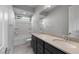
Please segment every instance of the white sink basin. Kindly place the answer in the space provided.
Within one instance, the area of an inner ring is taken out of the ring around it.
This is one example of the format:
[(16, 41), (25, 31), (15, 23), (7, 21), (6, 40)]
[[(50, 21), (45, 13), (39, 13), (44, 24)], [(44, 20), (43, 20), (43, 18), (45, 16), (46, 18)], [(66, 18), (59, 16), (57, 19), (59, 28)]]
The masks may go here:
[(70, 48), (78, 48), (74, 45), (69, 43), (65, 43), (66, 46)]
[(53, 39), (53, 41), (66, 41), (64, 39), (60, 39), (56, 38), (58, 39)]
[(55, 43), (59, 43), (59, 45), (65, 48), (77, 48), (75, 45), (77, 44), (73, 44), (71, 43), (73, 42), (62, 39), (53, 39), (55, 40), (51, 40), (55, 42)]
[[(49, 35), (41, 34), (39, 36), (45, 39), (48, 39), (46, 38), (52, 39), (52, 40), (55, 44), (56, 45), (62, 46), (64, 48), (77, 48), (75, 43), (71, 42), (71, 41), (59, 38), (50, 36)], [(50, 39), (49, 41), (51, 41)], [(60, 44), (57, 44), (58, 43)]]

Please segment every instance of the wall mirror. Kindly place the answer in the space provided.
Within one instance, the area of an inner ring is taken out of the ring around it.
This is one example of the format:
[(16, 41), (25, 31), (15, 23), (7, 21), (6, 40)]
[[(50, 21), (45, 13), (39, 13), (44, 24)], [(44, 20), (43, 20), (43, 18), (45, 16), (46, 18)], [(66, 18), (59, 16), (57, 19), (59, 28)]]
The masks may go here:
[(60, 5), (56, 6), (52, 5), (52, 7), (46, 9), (41, 12), (40, 15), (44, 15), (46, 17), (40, 18), (42, 25), (41, 23), (43, 32), (48, 33), (54, 35), (52, 34), (59, 36), (67, 35), (68, 33), (68, 14), (69, 10), (68, 12), (68, 6)]
[(72, 34), (69, 36), (75, 37), (79, 37), (79, 5), (72, 5), (74, 6), (70, 6), (69, 9), (69, 32)]

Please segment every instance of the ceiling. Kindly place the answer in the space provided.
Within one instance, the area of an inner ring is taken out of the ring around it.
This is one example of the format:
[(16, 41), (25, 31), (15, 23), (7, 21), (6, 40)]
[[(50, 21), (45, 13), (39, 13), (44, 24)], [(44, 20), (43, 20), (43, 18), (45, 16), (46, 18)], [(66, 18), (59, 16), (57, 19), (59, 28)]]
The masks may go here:
[(34, 10), (38, 7), (40, 6), (38, 5), (13, 5), (14, 8), (18, 8), (24, 10), (32, 12), (34, 12)]
[[(28, 16), (31, 17), (34, 13), (36, 9), (37, 8), (41, 6), (39, 5), (13, 5), (15, 14), (17, 15), (15, 16), (22, 16), (20, 17), (24, 16)], [(42, 15), (46, 16), (50, 10), (54, 8), (55, 7), (57, 6), (55, 5), (45, 5), (44, 9), (45, 10), (41, 11), (40, 15)], [(49, 7), (48, 8), (48, 6), (49, 6)]]
[[(39, 7), (43, 7), (43, 10), (40, 13), (41, 16), (44, 16), (40, 18), (43, 18), (46, 17), (48, 14), (51, 13), (51, 11), (53, 11), (55, 8), (61, 7), (61, 6), (64, 6), (64, 5), (42, 5), (42, 6), (39, 5), (13, 5), (14, 8), (14, 12), (15, 12), (16, 16), (19, 16), (20, 17), (21, 16), (22, 17), (22, 16), (28, 16), (31, 17), (34, 13), (36, 9)], [(43, 6), (44, 6), (44, 7)]]
[(55, 5), (50, 5), (50, 7), (47, 6), (49, 5), (47, 5), (44, 10), (39, 14), (46, 16), (47, 16), (51, 10), (52, 10), (57, 6)]
[(50, 7), (48, 7), (48, 4), (47, 7), (39, 14), (46, 16), (48, 15), (57, 8), (64, 7), (70, 7), (72, 5), (50, 5)]
[(13, 5), (14, 10), (16, 17), (19, 16), (19, 17), (22, 16), (20, 17), (26, 16), (31, 17), (35, 11), (35, 9), (39, 7), (39, 5)]

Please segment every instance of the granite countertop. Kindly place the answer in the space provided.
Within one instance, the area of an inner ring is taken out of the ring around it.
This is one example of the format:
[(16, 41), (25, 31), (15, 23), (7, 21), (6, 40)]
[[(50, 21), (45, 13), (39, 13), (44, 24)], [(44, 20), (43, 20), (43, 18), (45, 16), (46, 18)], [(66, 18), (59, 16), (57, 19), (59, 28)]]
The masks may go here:
[(32, 33), (32, 35), (33, 35), (48, 43), (51, 45), (52, 45), (61, 50), (67, 53), (74, 54), (78, 54), (79, 52), (79, 42), (72, 41), (68, 40), (66, 40), (63, 38), (61, 38), (59, 37), (46, 34), (38, 33), (40, 34), (36, 33)]

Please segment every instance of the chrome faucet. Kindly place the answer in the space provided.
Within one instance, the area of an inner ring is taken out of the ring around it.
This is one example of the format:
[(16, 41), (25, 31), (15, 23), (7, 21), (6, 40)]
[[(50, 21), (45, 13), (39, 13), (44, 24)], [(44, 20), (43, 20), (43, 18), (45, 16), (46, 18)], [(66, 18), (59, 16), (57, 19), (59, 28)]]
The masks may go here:
[(64, 35), (64, 39), (66, 40), (70, 40), (69, 37), (69, 35), (72, 33), (67, 33), (69, 34)]
[(66, 40), (70, 40), (68, 38), (68, 35), (64, 35), (64, 39)]

